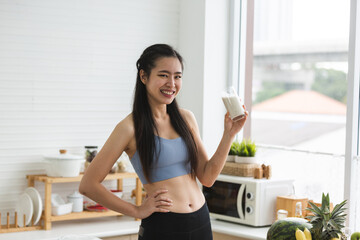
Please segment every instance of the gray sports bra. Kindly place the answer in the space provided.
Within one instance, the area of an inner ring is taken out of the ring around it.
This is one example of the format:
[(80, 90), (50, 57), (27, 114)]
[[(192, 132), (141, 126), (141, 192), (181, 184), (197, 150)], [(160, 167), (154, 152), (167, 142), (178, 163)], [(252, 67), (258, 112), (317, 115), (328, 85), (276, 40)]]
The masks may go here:
[[(182, 138), (180, 137), (173, 139), (167, 139), (155, 136), (155, 148), (154, 161), (150, 170), (150, 182), (152, 183), (188, 174), (191, 172), (191, 166), (188, 160), (188, 153), (186, 145)], [(133, 166), (142, 183), (146, 184), (148, 183), (144, 175), (138, 151), (136, 151), (131, 160)]]

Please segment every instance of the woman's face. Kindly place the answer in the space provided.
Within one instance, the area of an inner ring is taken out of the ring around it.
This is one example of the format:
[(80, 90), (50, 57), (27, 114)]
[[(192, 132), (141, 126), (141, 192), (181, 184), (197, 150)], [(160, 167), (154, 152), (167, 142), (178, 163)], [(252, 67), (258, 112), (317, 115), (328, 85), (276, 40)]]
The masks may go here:
[(180, 90), (182, 83), (182, 67), (180, 61), (175, 57), (164, 57), (159, 59), (155, 63), (155, 67), (151, 71), (150, 76), (146, 76), (145, 72), (142, 69), (140, 72), (140, 76), (141, 80), (145, 85), (147, 90), (148, 98), (150, 103), (159, 104), (171, 104), (174, 99)]

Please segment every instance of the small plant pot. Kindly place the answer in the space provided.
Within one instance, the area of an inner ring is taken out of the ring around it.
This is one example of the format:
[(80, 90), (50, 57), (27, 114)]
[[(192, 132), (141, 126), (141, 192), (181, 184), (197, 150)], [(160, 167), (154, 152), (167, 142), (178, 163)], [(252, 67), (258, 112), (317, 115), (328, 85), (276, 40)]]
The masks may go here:
[(236, 156), (235, 158), (235, 162), (238, 163), (243, 163), (250, 164), (259, 163), (259, 160), (255, 157), (250, 157)]
[(235, 162), (236, 155), (228, 155), (226, 161), (229, 162)]

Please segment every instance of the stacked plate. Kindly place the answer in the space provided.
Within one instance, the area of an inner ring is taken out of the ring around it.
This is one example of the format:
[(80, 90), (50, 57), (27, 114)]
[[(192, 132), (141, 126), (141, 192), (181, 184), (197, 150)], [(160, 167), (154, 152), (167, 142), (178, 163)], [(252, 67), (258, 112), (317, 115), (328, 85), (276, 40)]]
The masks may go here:
[(31, 223), (31, 219), (34, 218), (34, 225), (38, 223), (40, 219), (43, 207), (41, 197), (39, 193), (36, 189), (32, 187), (28, 187), (25, 191), (20, 197), (17, 202), (15, 211), (17, 212), (18, 218), (18, 224), (20, 227), (24, 227), (24, 217), (23, 217), (25, 214), (25, 224), (26, 226), (30, 224)]

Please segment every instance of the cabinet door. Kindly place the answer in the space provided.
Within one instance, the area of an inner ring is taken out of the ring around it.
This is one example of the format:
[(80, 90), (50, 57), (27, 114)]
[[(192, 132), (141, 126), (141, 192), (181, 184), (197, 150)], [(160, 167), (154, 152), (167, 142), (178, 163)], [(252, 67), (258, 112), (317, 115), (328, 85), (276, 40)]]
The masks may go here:
[(136, 234), (131, 234), (133, 235), (129, 235), (117, 236), (111, 237), (101, 238), (104, 240), (136, 240), (138, 239), (138, 235)]
[(251, 240), (249, 239), (243, 238), (229, 235), (213, 232), (213, 240)]

